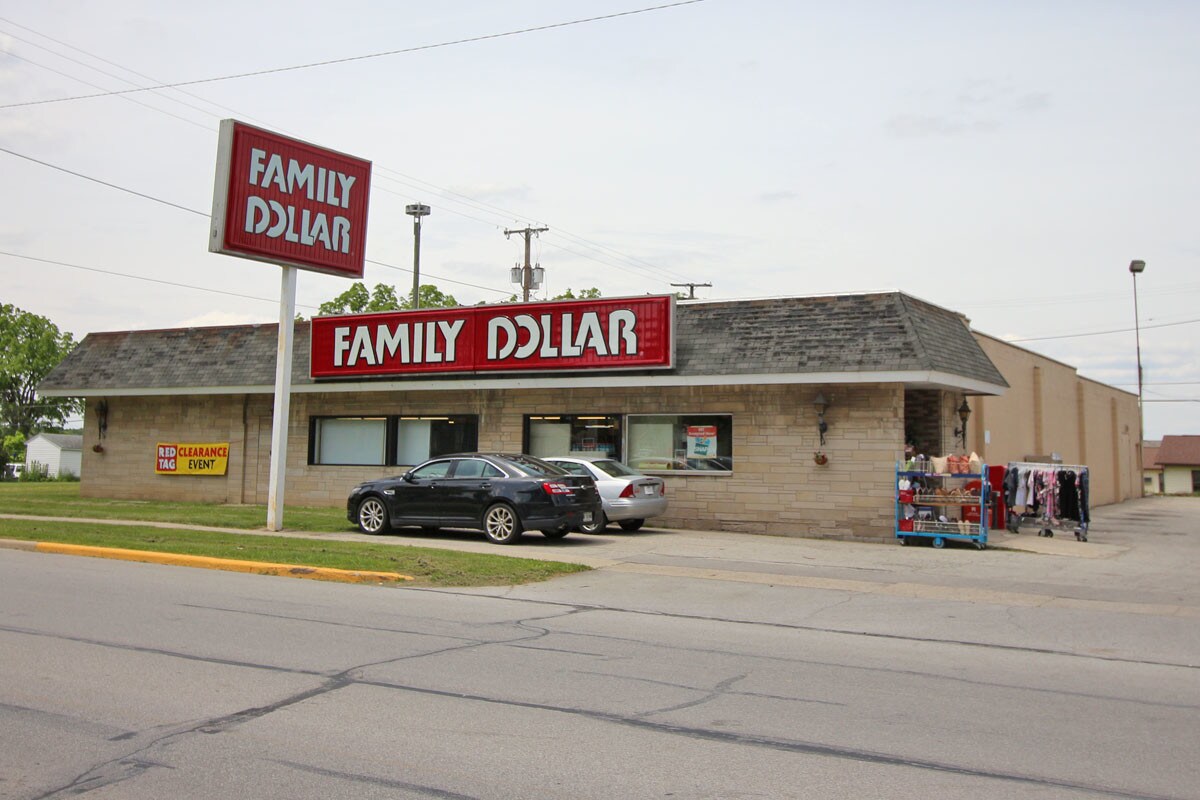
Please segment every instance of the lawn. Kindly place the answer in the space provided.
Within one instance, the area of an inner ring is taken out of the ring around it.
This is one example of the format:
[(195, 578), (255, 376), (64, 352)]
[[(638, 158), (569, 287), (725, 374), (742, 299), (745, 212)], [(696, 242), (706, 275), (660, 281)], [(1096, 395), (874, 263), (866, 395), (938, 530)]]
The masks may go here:
[[(367, 543), (230, 532), (201, 531), (86, 522), (90, 519), (114, 519), (180, 523), (218, 527), (252, 529), (265, 526), (264, 506), (235, 506), (80, 498), (78, 483), (0, 484), (0, 513), (71, 518), (81, 521), (61, 522), (0, 518), (0, 538), (66, 543), (343, 569), (397, 572), (416, 579), (403, 585), (458, 586), (511, 585), (539, 581), (588, 569), (581, 565), (489, 554), (479, 554), (387, 543)], [(316, 508), (288, 508), (285, 512), (286, 527), (314, 533), (346, 532), (351, 528), (340, 509)]]
[[(95, 519), (114, 519), (182, 523), (206, 526), (248, 529), (264, 528), (266, 524), (266, 507), (254, 505), (226, 505), (159, 501), (117, 500), (81, 497), (79, 482), (50, 482), (38, 483), (0, 482), (0, 513)], [(287, 529), (308, 532), (334, 532), (351, 530), (353, 526), (347, 521), (344, 508), (286, 506), (284, 510), (284, 524)]]

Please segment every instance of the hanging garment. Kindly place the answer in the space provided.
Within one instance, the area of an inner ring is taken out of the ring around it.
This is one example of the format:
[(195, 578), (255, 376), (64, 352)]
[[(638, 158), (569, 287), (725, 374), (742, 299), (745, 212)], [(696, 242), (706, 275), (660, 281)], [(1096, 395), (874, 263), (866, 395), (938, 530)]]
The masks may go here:
[(1086, 468), (1080, 471), (1079, 478), (1080, 522), (1086, 524), (1090, 522), (1089, 499), (1089, 472)]
[(1017, 505), (1016, 500), (1018, 488), (1019, 476), (1019, 470), (1014, 467), (1008, 467), (1005, 472), (1002, 486), (1006, 505), (1010, 507)]
[(1017, 490), (1014, 505), (1024, 507), (1030, 504), (1030, 490), (1029, 485), (1030, 479), (1029, 470), (1023, 469), (1016, 469), (1017, 475)]
[(1077, 476), (1075, 472), (1070, 470), (1060, 470), (1057, 474), (1057, 483), (1059, 503), (1059, 517), (1074, 520), (1080, 520), (1079, 499), (1077, 485)]

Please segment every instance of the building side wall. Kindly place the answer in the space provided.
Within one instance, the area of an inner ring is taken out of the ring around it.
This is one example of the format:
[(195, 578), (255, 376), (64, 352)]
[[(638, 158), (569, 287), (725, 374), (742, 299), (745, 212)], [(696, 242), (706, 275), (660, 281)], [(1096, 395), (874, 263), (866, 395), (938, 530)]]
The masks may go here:
[(1193, 494), (1192, 470), (1200, 467), (1186, 466), (1163, 466), (1163, 472), (1164, 494)]
[(81, 475), (82, 453), (77, 450), (61, 450), (58, 474), (69, 474), (77, 477)]
[[(222, 503), (255, 502), (243, 492), (243, 472), (246, 461), (244, 412), (249, 400), (244, 396), (204, 396), (136, 397), (108, 398), (107, 434), (101, 439), (95, 421), (94, 402), (88, 402), (85, 416), (81, 495), (88, 497)], [(158, 475), (155, 470), (158, 443), (182, 443), (229, 442), (230, 448), (226, 476)], [(269, 412), (270, 397), (258, 400)]]
[(1034, 456), (1058, 456), (1062, 463), (1088, 465), (1092, 505), (1103, 505), (1141, 496), (1143, 481), (1138, 449), (1139, 418), (1136, 395), (1079, 377), (1072, 367), (987, 336), (976, 335), (981, 346), (1009, 383), (1011, 388), (1001, 397), (971, 397), (973, 412), (971, 423), (972, 439), (967, 448), (977, 451), (989, 464), (1001, 464)]
[[(893, 537), (893, 469), (903, 444), (903, 386), (868, 385), (852, 387), (821, 387), (830, 404), (825, 416), (829, 429), (824, 447), (819, 446), (816, 414), (812, 404), (817, 387), (777, 386), (677, 387), (597, 390), (593, 389), (302, 394), (292, 396), (284, 505), (342, 506), (350, 487), (363, 480), (396, 473), (400, 468), (309, 465), (307, 460), (310, 416), (478, 414), (480, 450), (520, 451), (525, 415), (561, 413), (681, 414), (732, 413), (734, 473), (665, 474), (670, 513), (656, 522), (668, 526), (797, 536), (889, 540)], [(267, 500), (271, 426), (270, 396), (206, 397), (109, 398), (108, 434), (101, 442), (92, 423), (85, 430), (85, 496), (266, 504)], [(230, 441), (229, 473), (223, 477), (158, 476), (153, 470), (157, 442)], [(829, 456), (827, 465), (815, 465), (812, 453), (820, 448)], [(99, 441), (104, 452), (90, 450)]]
[(43, 438), (33, 438), (25, 448), (25, 468), (29, 470), (29, 465), (35, 463), (44, 465), (47, 475), (53, 477), (59, 474), (64, 469), (75, 475), (79, 474), (79, 462), (72, 462), (70, 458), (64, 458), (64, 452), (48, 440)]

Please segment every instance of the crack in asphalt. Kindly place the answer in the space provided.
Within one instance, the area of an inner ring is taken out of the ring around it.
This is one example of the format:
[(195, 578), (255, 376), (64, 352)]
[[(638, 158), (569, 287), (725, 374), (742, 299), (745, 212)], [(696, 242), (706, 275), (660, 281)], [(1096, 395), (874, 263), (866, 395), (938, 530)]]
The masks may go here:
[(603, 611), (692, 621), (709, 622), (792, 631), (813, 632), (847, 636), (956, 646), (1058, 656), (1071, 658), (1195, 670), (1200, 670), (1200, 664), (1159, 661), (1074, 652), (1067, 650), (933, 637), (928, 637), (836, 628), (759, 620), (749, 620), (719, 616), (627, 608), (594, 604), (562, 603), (558, 601), (471, 594), (446, 590), (405, 588), (400, 591), (425, 591), (469, 597), (486, 597), (507, 602), (557, 606), (593, 611)]
[[(83, 771), (66, 784), (38, 795), (37, 800), (80, 794), (132, 779), (153, 768), (171, 768), (145, 757), (154, 748), (168, 748), (190, 736), (220, 734), (280, 710), (352, 686), (367, 686), (379, 689), (567, 715), (666, 735), (888, 766), (897, 766), (980, 778), (1088, 792), (1116, 798), (1141, 798), (1145, 800), (1173, 800), (1167, 797), (1136, 793), (1101, 785), (1082, 783), (1023, 773), (984, 769), (851, 747), (777, 737), (744, 734), (652, 720), (650, 716), (697, 706), (721, 696), (746, 675), (732, 676), (718, 683), (701, 698), (661, 709), (626, 715), (592, 709), (549, 704), (361, 678), (363, 669), (434, 655), (435, 652), (400, 656), (357, 665), (325, 677), (320, 685), (288, 696), (270, 704), (245, 709), (165, 731), (127, 753), (99, 762)], [(255, 667), (301, 675), (320, 675), (310, 670), (288, 669), (227, 659), (200, 658), (189, 654), (68, 636), (55, 637), (72, 641), (233, 666)], [(475, 799), (429, 787), (410, 785), (384, 778), (288, 764), (293, 767), (338, 778), (425, 792), (428, 796), (453, 800)], [(447, 652), (542, 639), (550, 629), (535, 627), (530, 623), (570, 616), (587, 609), (574, 608), (556, 616), (544, 614), (507, 623), (530, 631), (531, 635), (522, 639), (466, 643), (436, 652)], [(32, 633), (24, 630), (0, 627), (18, 633)], [(34, 631), (34, 635), (56, 636)]]
[(284, 760), (274, 760), (275, 763), (300, 771), (312, 774), (392, 789), (399, 789), (442, 800), (479, 800), (479, 798), (433, 787), (358, 773), (352, 773), (312, 766)]

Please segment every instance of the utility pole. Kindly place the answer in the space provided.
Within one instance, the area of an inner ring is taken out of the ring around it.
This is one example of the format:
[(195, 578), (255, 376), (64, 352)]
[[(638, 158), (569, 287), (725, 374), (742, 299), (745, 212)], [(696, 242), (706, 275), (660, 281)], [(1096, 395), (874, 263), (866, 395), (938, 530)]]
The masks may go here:
[(712, 284), (710, 283), (672, 283), (671, 286), (676, 287), (683, 287), (685, 286), (689, 288), (689, 295), (687, 299), (695, 299), (694, 290), (697, 287), (707, 287), (711, 288)]
[(524, 302), (528, 302), (532, 285), (531, 246), (531, 236), (548, 231), (548, 227), (535, 228), (527, 227), (519, 230), (505, 230), (506, 239), (512, 234), (521, 234), (524, 239), (524, 263), (521, 274), (522, 297)]

